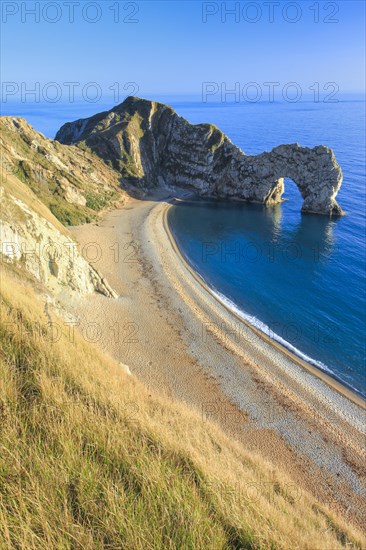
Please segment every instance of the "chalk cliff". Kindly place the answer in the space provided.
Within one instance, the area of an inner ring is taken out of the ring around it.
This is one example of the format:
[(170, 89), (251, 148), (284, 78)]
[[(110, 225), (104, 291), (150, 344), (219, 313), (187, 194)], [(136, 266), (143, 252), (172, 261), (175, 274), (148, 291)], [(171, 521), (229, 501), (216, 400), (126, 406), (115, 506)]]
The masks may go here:
[(64, 144), (76, 144), (95, 153), (122, 175), (122, 184), (147, 189), (164, 185), (176, 186), (193, 190), (200, 196), (256, 202), (271, 205), (280, 202), (284, 189), (284, 178), (291, 178), (298, 187), (303, 198), (302, 211), (331, 215), (342, 215), (342, 210), (335, 199), (342, 182), (342, 172), (332, 150), (322, 145), (313, 148), (301, 147), (297, 144), (281, 145), (268, 152), (257, 155), (246, 155), (230, 141), (228, 137), (212, 124), (193, 125), (180, 116), (171, 108), (163, 104), (130, 96), (121, 104), (106, 112), (65, 124), (56, 135), (56, 139)]
[(68, 300), (72, 294), (81, 295), (97, 292), (109, 297), (117, 296), (108, 283), (84, 257), (65, 225), (80, 223), (94, 219), (99, 209), (115, 197), (124, 200), (124, 195), (119, 187), (119, 174), (106, 166), (98, 157), (83, 152), (80, 148), (64, 146), (47, 138), (33, 129), (25, 120), (14, 117), (1, 117), (0, 122), (0, 154), (1, 160), (0, 181), (0, 268), (4, 264), (26, 274), (42, 285), (57, 299)]
[(56, 297), (60, 299), (69, 299), (70, 293), (87, 294), (97, 292), (109, 297), (118, 297), (108, 283), (81, 254), (77, 245), (65, 229), (60, 226), (52, 215), (37, 199), (30, 190), (25, 190), (25, 185), (13, 176), (8, 176), (4, 186), (0, 187), (0, 194), (2, 207), (0, 213), (0, 262), (12, 264), (25, 271), (46, 287)]

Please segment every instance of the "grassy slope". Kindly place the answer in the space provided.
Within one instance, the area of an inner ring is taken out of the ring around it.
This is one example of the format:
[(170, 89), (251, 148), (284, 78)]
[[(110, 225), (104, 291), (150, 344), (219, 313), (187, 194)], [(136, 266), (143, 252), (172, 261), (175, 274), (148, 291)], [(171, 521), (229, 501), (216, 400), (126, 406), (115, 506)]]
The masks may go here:
[(26, 284), (4, 267), (1, 287), (0, 376), (0, 548), (43, 549), (85, 548), (134, 549), (188, 548), (195, 549), (245, 548), (328, 549), (363, 547), (360, 538), (354, 530), (317, 503), (310, 495), (289, 490), (288, 479), (259, 458), (246, 454), (218, 429), (181, 405), (172, 403), (150, 394), (139, 382), (124, 374), (119, 367), (76, 333), (73, 341), (62, 321), (54, 319), (62, 329), (62, 336), (53, 344), (49, 341), (43, 304)]
[[(93, 221), (98, 217), (97, 213), (119, 200), (123, 199), (124, 194), (120, 188), (119, 174), (106, 166), (102, 160), (90, 152), (83, 151), (76, 147), (63, 145), (47, 138), (33, 129), (24, 119), (12, 117), (0, 117), (0, 156), (4, 166), (1, 171), (3, 179), (16, 178), (27, 186), (63, 225), (76, 225)], [(71, 203), (67, 199), (65, 189), (69, 187), (77, 192), (87, 200), (85, 205)], [(100, 177), (100, 181), (94, 181), (95, 173)]]

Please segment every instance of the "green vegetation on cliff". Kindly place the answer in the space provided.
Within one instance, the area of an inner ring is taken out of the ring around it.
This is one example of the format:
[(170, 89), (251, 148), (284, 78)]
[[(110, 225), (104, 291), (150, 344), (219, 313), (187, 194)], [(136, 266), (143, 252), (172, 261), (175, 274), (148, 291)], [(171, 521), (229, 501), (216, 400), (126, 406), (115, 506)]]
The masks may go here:
[(123, 194), (119, 183), (120, 175), (110, 168), (93, 153), (83, 150), (79, 147), (69, 147), (48, 139), (41, 134), (37, 132), (22, 119), (11, 117), (1, 117), (0, 122), (0, 148), (2, 163), (2, 180), (13, 175), (30, 187), (33, 192), (51, 211), (58, 220), (64, 225), (76, 225), (90, 222), (96, 219), (98, 212), (114, 203)]

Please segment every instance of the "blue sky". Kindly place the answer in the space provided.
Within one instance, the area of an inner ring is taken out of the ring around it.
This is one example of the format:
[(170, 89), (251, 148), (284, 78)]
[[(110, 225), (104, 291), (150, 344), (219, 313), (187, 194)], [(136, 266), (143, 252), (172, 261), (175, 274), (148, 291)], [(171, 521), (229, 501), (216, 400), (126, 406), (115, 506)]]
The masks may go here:
[[(66, 98), (65, 82), (78, 82), (77, 91), (86, 83), (97, 82), (105, 94), (115, 82), (121, 87), (132, 81), (138, 85), (138, 95), (146, 97), (158, 94), (201, 94), (202, 82), (224, 83), (229, 90), (239, 81), (241, 88), (250, 82), (278, 82), (281, 89), (287, 82), (296, 82), (305, 90), (317, 81), (322, 86), (329, 82), (336, 82), (341, 92), (362, 91), (365, 86), (364, 68), (365, 16), (365, 5), (363, 1), (322, 2), (307, 1), (289, 2), (241, 2), (153, 1), (132, 2), (111, 0), (92, 2), (81, 0), (74, 2), (74, 21), (70, 22), (71, 6), (64, 1), (16, 2), (2, 1), (2, 80), (6, 82), (24, 83), (30, 89), (36, 81), (43, 85), (50, 82), (57, 82)], [(235, 15), (225, 14), (225, 9), (233, 9), (236, 3), (238, 10)], [(35, 21), (35, 15), (26, 12), (33, 9), (39, 11), (39, 21)], [(119, 4), (119, 21), (114, 21), (116, 15)]]

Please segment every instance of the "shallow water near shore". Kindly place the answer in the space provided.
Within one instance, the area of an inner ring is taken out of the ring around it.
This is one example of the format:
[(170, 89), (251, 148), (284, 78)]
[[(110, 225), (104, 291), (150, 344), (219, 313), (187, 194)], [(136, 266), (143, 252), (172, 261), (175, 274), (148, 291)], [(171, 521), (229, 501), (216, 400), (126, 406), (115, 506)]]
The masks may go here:
[[(170, 209), (168, 221), (177, 243), (187, 260), (213, 290), (231, 309), (307, 361), (333, 375), (365, 396), (364, 377), (364, 303), (362, 299), (362, 260), (356, 258), (345, 244), (342, 229), (343, 220), (330, 220), (324, 216), (294, 214), (288, 202), (270, 209), (257, 205), (207, 202), (200, 201), (183, 203)], [(233, 327), (222, 327), (230, 333)]]

